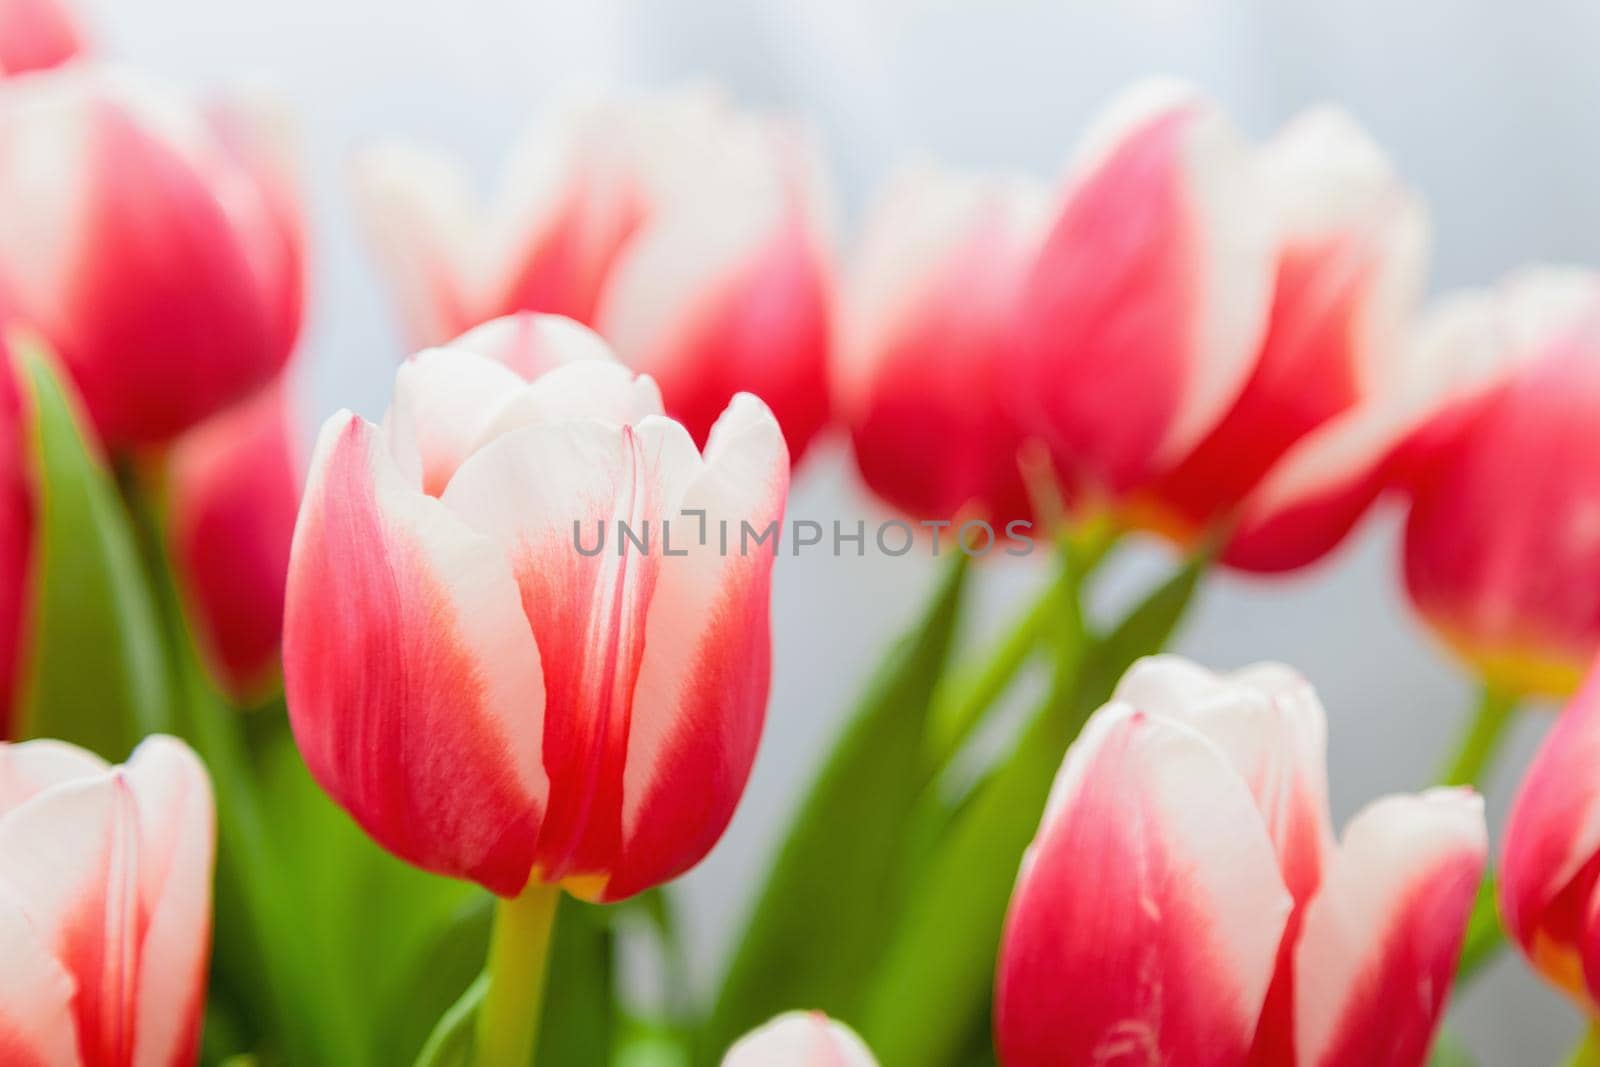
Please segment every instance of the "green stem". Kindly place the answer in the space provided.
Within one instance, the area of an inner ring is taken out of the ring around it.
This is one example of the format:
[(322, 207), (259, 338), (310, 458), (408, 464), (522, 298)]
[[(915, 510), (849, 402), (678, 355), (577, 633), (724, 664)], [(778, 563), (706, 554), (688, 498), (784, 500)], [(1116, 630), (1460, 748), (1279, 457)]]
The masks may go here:
[(1567, 1067), (1595, 1067), (1600, 1064), (1600, 1028), (1592, 1024), (1586, 1031), (1583, 1037), (1564, 1062)]
[(1496, 898), (1496, 879), (1491, 873), (1486, 875), (1479, 889), (1469, 921), (1457, 972), (1458, 987), (1470, 981), (1505, 948), (1505, 935), (1500, 923)]
[(532, 1067), (543, 1006), (548, 957), (560, 891), (559, 886), (533, 882), (519, 897), (498, 900), (488, 962), (489, 985), (478, 1014), (474, 1061), (476, 1067)]
[(1456, 754), (1441, 779), (1441, 784), (1480, 786), (1508, 735), (1508, 728), (1514, 720), (1519, 700), (1517, 695), (1485, 684), (1470, 724), (1458, 745)]

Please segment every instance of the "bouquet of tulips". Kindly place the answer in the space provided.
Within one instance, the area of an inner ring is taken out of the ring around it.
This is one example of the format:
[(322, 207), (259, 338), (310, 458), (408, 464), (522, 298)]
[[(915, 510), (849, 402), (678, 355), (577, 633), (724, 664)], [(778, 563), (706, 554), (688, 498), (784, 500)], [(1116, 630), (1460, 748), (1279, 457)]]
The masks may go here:
[[(838, 252), (818, 152), (804, 132), (702, 89), (577, 105), (522, 146), (497, 202), (479, 205), (452, 161), (403, 144), (373, 147), (355, 165), (358, 212), (419, 351), (399, 365), (381, 422), (339, 411), (303, 449), (292, 388), (309, 261), (290, 123), (256, 95), (209, 104), (99, 60), (74, 15), (51, 0), (0, 0), (0, 1052), (2, 1067), (1079, 1067), (1414, 1067), (1476, 1063), (1445, 1020), (1450, 996), (1509, 944), (1592, 1017), (1600, 1004), (1600, 673), (1580, 687), (1600, 640), (1600, 272), (1538, 267), (1422, 311), (1429, 228), (1423, 204), (1351, 117), (1322, 108), (1253, 144), (1196, 88), (1152, 81), (1108, 107), (1053, 190), (1018, 177), (906, 169)], [(1210, 573), (1295, 571), (1328, 554), (1381, 496), (1404, 506), (1404, 586), (1419, 616), (1481, 681), (1482, 700), (1437, 780), (1369, 803), (1337, 833), (1329, 809), (1324, 708), (1293, 668), (1267, 663), (1223, 673), (1162, 652)], [(854, 707), (787, 824), (714, 984), (691, 976), (671, 884), (710, 852), (735, 814), (761, 740), (769, 692), (771, 578), (787, 557), (829, 550), (939, 556), (940, 577)], [(791, 471), (836, 431), (886, 511), (870, 525), (786, 515)], [(1477, 792), (1520, 707), (1577, 692), (1530, 765), (1494, 856)], [(1002, 557), (1038, 554), (1038, 590), (995, 635), (965, 626), (967, 597)], [(1172, 571), (1114, 613), (1096, 593), (1104, 562), (1148, 534), (1174, 545)], [(1571, 1063), (1600, 1064), (1593, 1032)]]

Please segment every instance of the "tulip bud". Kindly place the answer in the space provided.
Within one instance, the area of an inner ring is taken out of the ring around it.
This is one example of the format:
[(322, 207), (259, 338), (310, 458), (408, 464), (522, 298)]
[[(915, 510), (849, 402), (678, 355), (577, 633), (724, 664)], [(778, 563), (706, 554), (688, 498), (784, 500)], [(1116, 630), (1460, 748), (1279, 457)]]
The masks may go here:
[(85, 42), (78, 20), (61, 0), (0, 0), (0, 76), (16, 75), (57, 66), (75, 57), (84, 50)]
[(110, 767), (82, 749), (51, 740), (0, 746), (0, 956), (0, 1054), (7, 1064), (193, 1064), (197, 1058), (209, 952), (214, 818), (209, 781), (195, 754), (175, 739), (154, 736), (142, 743), (125, 766)]
[(1042, 192), (1022, 180), (974, 179), (928, 170), (901, 174), (886, 190), (869, 224), (845, 292), (839, 358), (834, 372), (840, 414), (852, 434), (857, 463), (867, 484), (890, 504), (918, 518), (948, 518), (974, 502), (991, 518), (1005, 521), (1030, 514), (1017, 456), (1024, 439), (1009, 414), (1001, 383), (1008, 372), (1018, 289), (1036, 248), (1042, 220)]
[(208, 120), (172, 93), (121, 74), (77, 66), (19, 80), (0, 102), (0, 282), (9, 290), (17, 317), (42, 335), (60, 356), (104, 441), (112, 447), (161, 442), (251, 393), (278, 373), (288, 356), (301, 320), (301, 237), (276, 149), (277, 133), (253, 112), (236, 107)]
[(777, 1017), (739, 1040), (728, 1052), (722, 1062), (722, 1067), (876, 1067), (876, 1061), (867, 1047), (853, 1031), (819, 1012), (792, 1012)]
[(1323, 769), (1324, 715), (1310, 687), (1285, 668), (1264, 665), (1221, 678), (1172, 657), (1136, 663), (1111, 704), (1095, 714), (1064, 763), (1014, 891), (1003, 940), (996, 989), (996, 1039), (1004, 1067), (1107, 1062), (1157, 1062), (1188, 1067), (1416, 1067), (1423, 1063), (1449, 987), (1487, 849), (1481, 801), (1464, 790), (1382, 799), (1354, 818), (1336, 845), (1328, 825)]
[(288, 401), (287, 384), (280, 380), (250, 399), (210, 419), (182, 437), (171, 452), (169, 486), (171, 551), (211, 670), (236, 699), (244, 700), (260, 693), (277, 675), (289, 550), (299, 504), (304, 465)]
[(489, 318), (524, 310), (565, 314), (599, 330), (629, 365), (658, 379), (670, 413), (701, 443), (734, 393), (749, 390), (765, 400), (779, 419), (796, 459), (826, 420), (830, 286), (813, 153), (801, 137), (782, 126), (739, 113), (715, 93), (685, 92), (652, 100), (597, 105), (574, 111), (548, 135), (532, 139), (508, 171), (505, 194), (492, 212), (479, 212), (452, 162), (410, 147), (389, 147), (368, 155), (360, 169), (360, 192), (376, 248), (409, 315), (414, 339), (431, 345)]
[[(1300, 440), (1335, 417), (1396, 385), (1397, 369), (1426, 268), (1427, 223), (1422, 203), (1401, 185), (1381, 151), (1347, 115), (1329, 108), (1303, 114), (1266, 145), (1260, 157), (1264, 189), (1276, 226), (1275, 281), (1264, 334), (1253, 367), (1237, 399), (1203, 439), (1136, 496), (1132, 509), (1142, 522), (1191, 544), (1217, 523), (1230, 520), (1273, 465)], [(1276, 554), (1296, 551), (1295, 543), (1281, 546), (1259, 539), (1223, 557), (1236, 565), (1262, 567)], [(1293, 506), (1286, 496), (1277, 507)]]
[(676, 876), (703, 857), (727, 824), (750, 770), (764, 715), (770, 666), (769, 582), (776, 541), (750, 542), (779, 521), (787, 492), (788, 459), (776, 421), (758, 399), (738, 395), (714, 428), (702, 455), (681, 425), (663, 416), (655, 383), (594, 354), (600, 342), (569, 324), (550, 324), (544, 340), (570, 347), (554, 368), (529, 385), (502, 364), (460, 347), (425, 351), (401, 367), (392, 410), (382, 428), (343, 412), (325, 424), (311, 467), (290, 559), (284, 645), (287, 702), (297, 741), (313, 775), (382, 845), (414, 864), (515, 896), (532, 880), (562, 885), (587, 899), (617, 900)]
[(1403, 478), (1412, 498), (1405, 533), (1405, 586), (1417, 610), (1447, 644), (1501, 689), (1554, 694), (1571, 692), (1600, 644), (1600, 365), (1600, 275), (1585, 272), (1531, 271), (1515, 277), (1494, 294), (1466, 298), (1441, 311), (1422, 341), (1440, 363), (1489, 366), (1471, 394), (1439, 407), (1419, 426)]
[(29, 457), (31, 452), (21, 395), (4, 339), (0, 336), (0, 738), (12, 737), (16, 702), (20, 696), (23, 647), (31, 591), (35, 528), (34, 486)]
[(1151, 82), (1125, 94), (1095, 127), (1075, 166), (1062, 204), (1022, 290), (1014, 401), (1025, 426), (1050, 444), (1064, 480), (1118, 500), (1191, 449), (1232, 403), (1253, 368), (1268, 305), (1273, 253), (1261, 179), (1252, 151), (1216, 107), (1190, 88)]
[(1555, 723), (1526, 772), (1513, 803), (1505, 834), (1498, 887), (1501, 913), (1506, 931), (1540, 972), (1592, 1014), (1600, 1010), (1600, 928), (1595, 891), (1600, 874), (1600, 784), (1593, 773), (1600, 756), (1600, 663), (1598, 659), (1583, 687)]

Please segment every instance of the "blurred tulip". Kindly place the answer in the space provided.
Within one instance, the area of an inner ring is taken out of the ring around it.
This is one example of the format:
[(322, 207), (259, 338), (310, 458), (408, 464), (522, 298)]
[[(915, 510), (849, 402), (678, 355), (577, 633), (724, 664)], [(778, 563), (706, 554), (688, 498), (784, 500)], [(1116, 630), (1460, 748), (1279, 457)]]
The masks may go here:
[(1491, 683), (1510, 692), (1571, 693), (1600, 644), (1600, 274), (1546, 271), (1520, 274), (1495, 293), (1464, 297), (1441, 311), (1423, 340), (1430, 361), (1448, 365), (1488, 367), (1469, 394), (1449, 396), (1413, 433), (1412, 456), (1404, 457), (1400, 479), (1412, 496), (1405, 534), (1405, 582), (1413, 603), (1435, 631)]
[(1001, 384), (1007, 371), (1019, 286), (1041, 235), (1043, 192), (1022, 180), (978, 179), (926, 170), (904, 173), (887, 187), (872, 217), (844, 292), (839, 358), (834, 372), (840, 416), (852, 434), (857, 463), (867, 484), (890, 504), (918, 518), (949, 518), (973, 501), (990, 517), (1004, 521), (1030, 514), (1017, 456), (1024, 439), (1007, 412)]
[(284, 594), (291, 540), (300, 500), (304, 467), (285, 384), (281, 379), (250, 399), (210, 419), (179, 439), (169, 458), (170, 548), (204, 652), (214, 673), (236, 699), (248, 700), (268, 686), (278, 673)]
[(792, 1012), (780, 1016), (750, 1033), (733, 1045), (722, 1062), (722, 1067), (876, 1067), (876, 1061), (867, 1047), (853, 1031), (819, 1012)]
[(1272, 245), (1264, 189), (1252, 150), (1214, 105), (1186, 86), (1149, 82), (1127, 93), (1112, 106), (1091, 133), (1075, 165), (1065, 197), (1022, 289), (1013, 401), (1026, 427), (1050, 444), (1064, 480), (1093, 494), (1119, 499), (1191, 449), (1232, 403), (1251, 372), (1265, 319), (1272, 273)]
[(0, 739), (11, 737), (15, 728), (14, 715), (20, 692), (26, 622), (31, 591), (35, 530), (34, 489), (29, 457), (31, 452), (21, 394), (4, 338), (0, 336)]
[[(1295, 444), (1322, 424), (1393, 387), (1425, 274), (1428, 223), (1421, 203), (1401, 185), (1378, 146), (1344, 113), (1323, 108), (1302, 115), (1273, 139), (1262, 152), (1263, 189), (1276, 224), (1276, 275), (1265, 331), (1252, 371), (1231, 407), (1198, 443), (1138, 493), (1133, 509), (1144, 523), (1189, 544), (1234, 515), (1273, 465)], [(1234, 565), (1260, 567), (1297, 548), (1259, 537), (1223, 557)], [(1291, 487), (1280, 485), (1279, 508), (1293, 506)]]
[(18, 80), (0, 101), (0, 280), (10, 291), (17, 315), (46, 338), (70, 372), (103, 439), (112, 447), (161, 442), (243, 398), (272, 378), (285, 363), (300, 327), (302, 238), (275, 120), (253, 105), (235, 104), (204, 117), (179, 96), (122, 74), (77, 66)]
[(301, 749), (315, 778), (385, 847), (420, 867), (477, 881), (503, 896), (516, 896), (531, 880), (562, 885), (587, 899), (617, 900), (672, 877), (696, 863), (720, 836), (744, 787), (762, 726), (769, 676), (769, 578), (776, 542), (744, 547), (742, 522), (759, 534), (782, 516), (789, 466), (778, 423), (753, 396), (736, 396), (700, 454), (681, 425), (662, 416), (655, 383), (597, 355), (602, 343), (575, 324), (543, 320), (542, 341), (566, 349), (553, 368), (528, 385), (504, 365), (462, 348), (426, 350), (401, 367), (391, 412), (382, 428), (343, 412), (326, 423), (312, 465), (290, 561), (284, 652), (289, 713)]
[(1023, 862), (1006, 925), (997, 980), (995, 1034), (1005, 1067), (1126, 1061), (1184, 1067), (1415, 1067), (1422, 1064), (1442, 1011), (1488, 848), (1480, 799), (1466, 790), (1439, 790), (1378, 800), (1354, 818), (1336, 845), (1329, 826), (1324, 765), (1325, 716), (1310, 686), (1288, 669), (1265, 664), (1223, 677), (1171, 656), (1136, 663), (1110, 704), (1095, 715), (1063, 764), (1036, 839)]
[(1595, 892), (1600, 880), (1600, 781), (1593, 772), (1600, 763), (1600, 664), (1599, 660), (1582, 689), (1559, 718), (1527, 770), (1512, 807), (1505, 834), (1499, 882), (1500, 906), (1505, 928), (1539, 971), (1592, 1014), (1600, 1013), (1600, 899)]
[(766, 401), (780, 421), (795, 460), (826, 421), (830, 272), (824, 248), (817, 167), (809, 147), (796, 131), (738, 112), (716, 93), (698, 91), (576, 109), (543, 136), (531, 138), (507, 173), (504, 194), (493, 212), (479, 211), (454, 163), (415, 148), (394, 146), (371, 153), (359, 166), (359, 188), (373, 238), (418, 343), (435, 344), (481, 321), (521, 310), (566, 314), (600, 331), (629, 365), (658, 379), (670, 413), (702, 444), (714, 420), (737, 391), (751, 391)]
[(51, 740), (0, 746), (0, 958), (0, 1060), (9, 1065), (49, 1064), (67, 1067), (186, 1067), (196, 1062), (209, 954), (214, 817), (209, 781), (198, 759), (180, 741), (157, 736), (143, 742), (126, 765), (112, 768), (83, 750)]
[(85, 40), (77, 19), (62, 0), (0, 0), (0, 76), (16, 75), (59, 65), (84, 52)]

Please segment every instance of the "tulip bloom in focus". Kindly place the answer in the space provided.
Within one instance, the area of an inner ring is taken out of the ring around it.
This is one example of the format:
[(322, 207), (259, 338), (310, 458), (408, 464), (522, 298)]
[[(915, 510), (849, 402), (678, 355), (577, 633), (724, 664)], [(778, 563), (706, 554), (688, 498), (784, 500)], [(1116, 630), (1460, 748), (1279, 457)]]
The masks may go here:
[(177, 95), (120, 73), (74, 66), (16, 80), (0, 100), (0, 277), (17, 317), (45, 338), (71, 375), (103, 440), (112, 447), (162, 442), (249, 394), (275, 376), (289, 355), (300, 324), (302, 287), (300, 227), (275, 121), (255, 107), (238, 103), (204, 116)]
[(1135, 665), (1068, 754), (1014, 891), (1002, 946), (996, 993), (996, 1037), (1004, 1067), (1131, 1061), (1193, 1067), (1415, 1067), (1423, 1063), (1449, 989), (1488, 846), (1480, 798), (1453, 788), (1378, 800), (1353, 818), (1335, 844), (1328, 815), (1324, 764), (1325, 716), (1309, 685), (1286, 668), (1267, 664), (1222, 677), (1175, 657), (1155, 657)]
[(851, 431), (857, 463), (867, 484), (890, 504), (917, 518), (951, 518), (970, 502), (1001, 523), (1030, 513), (1017, 456), (1024, 439), (1008, 413), (1001, 385), (1007, 370), (1019, 286), (1037, 245), (1045, 205), (1041, 191), (1021, 180), (968, 178), (929, 170), (905, 173), (889, 185), (873, 215), (844, 292), (840, 349), (834, 375), (841, 418)]
[(79, 55), (85, 46), (83, 34), (76, 18), (60, 0), (0, 0), (0, 76), (16, 75), (57, 66)]
[(361, 192), (375, 243), (418, 344), (436, 344), (484, 320), (522, 310), (567, 315), (600, 331), (628, 365), (658, 380), (669, 411), (700, 443), (735, 392), (750, 391), (763, 399), (779, 419), (796, 460), (826, 420), (830, 272), (825, 256), (817, 165), (799, 133), (739, 112), (714, 92), (684, 92), (656, 99), (594, 106), (569, 112), (553, 131), (532, 139), (506, 175), (503, 195), (492, 211), (480, 212), (453, 162), (414, 148), (392, 147), (369, 154), (361, 167)]
[(209, 780), (194, 753), (172, 738), (152, 737), (141, 744), (127, 764), (113, 768), (81, 749), (50, 740), (0, 746), (0, 983), (0, 1060), (7, 1064), (94, 1067), (188, 1067), (196, 1062), (209, 956), (214, 819)]
[(778, 1017), (742, 1038), (730, 1049), (722, 1062), (722, 1067), (878, 1067), (872, 1053), (852, 1030), (818, 1012), (791, 1012)]
[(1555, 724), (1528, 769), (1511, 810), (1504, 841), (1499, 887), (1500, 905), (1505, 928), (1539, 971), (1579, 1003), (1591, 1016), (1600, 1013), (1600, 912), (1595, 895), (1600, 873), (1600, 789), (1594, 769), (1600, 765), (1600, 668), (1599, 664)]
[(287, 383), (280, 380), (250, 399), (202, 424), (179, 439), (169, 458), (170, 548), (210, 667), (236, 700), (258, 695), (277, 674), (289, 551), (300, 500), (304, 467), (289, 404)]
[[(508, 898), (532, 881), (560, 884), (585, 899), (616, 900), (671, 878), (697, 862), (720, 836), (743, 789), (762, 727), (769, 676), (769, 579), (776, 541), (740, 549), (741, 522), (758, 532), (780, 519), (787, 492), (788, 459), (776, 420), (753, 396), (736, 396), (699, 452), (683, 426), (663, 416), (655, 384), (609, 359), (599, 338), (570, 322), (542, 319), (504, 323), (409, 360), (397, 375), (394, 405), (382, 427), (341, 412), (325, 425), (313, 460), (290, 561), (284, 647), (288, 706), (297, 741), (315, 778), (385, 847), (424, 869), (471, 879)], [(555, 365), (529, 384), (505, 364), (466, 347), (498, 343), (500, 353)], [(718, 549), (722, 521), (730, 531), (726, 552)]]

